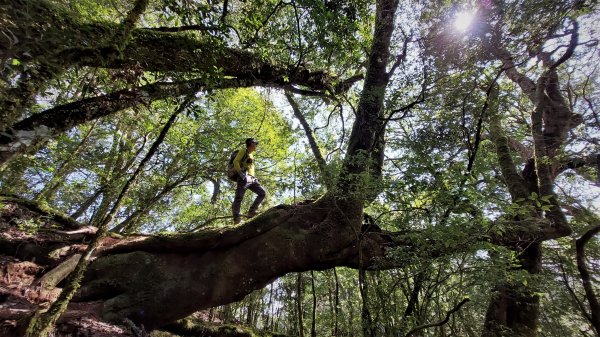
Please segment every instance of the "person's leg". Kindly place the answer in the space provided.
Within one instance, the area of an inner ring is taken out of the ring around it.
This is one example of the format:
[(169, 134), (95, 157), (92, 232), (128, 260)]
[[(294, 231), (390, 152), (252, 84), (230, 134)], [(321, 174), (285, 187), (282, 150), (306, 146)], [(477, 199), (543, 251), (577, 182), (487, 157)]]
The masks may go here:
[(251, 217), (255, 216), (260, 205), (265, 198), (266, 194), (265, 190), (260, 184), (256, 178), (254, 178), (254, 180), (250, 185), (248, 188), (256, 194), (256, 197), (248, 212), (248, 216)]
[(237, 186), (234, 199), (232, 206), (232, 211), (234, 219), (234, 223), (236, 224), (240, 222), (241, 220), (240, 213), (241, 203), (242, 203), (246, 188), (246, 181), (240, 179), (237, 183)]

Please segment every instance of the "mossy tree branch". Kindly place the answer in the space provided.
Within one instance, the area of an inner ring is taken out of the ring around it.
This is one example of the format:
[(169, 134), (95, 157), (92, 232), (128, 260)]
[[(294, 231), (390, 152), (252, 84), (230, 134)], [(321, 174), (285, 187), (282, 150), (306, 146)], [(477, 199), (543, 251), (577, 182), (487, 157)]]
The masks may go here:
[(26, 199), (18, 196), (12, 195), (0, 195), (0, 203), (14, 203), (19, 205), (31, 211), (44, 216), (48, 217), (48, 220), (59, 224), (69, 229), (78, 229), (84, 226), (74, 219), (63, 213), (50, 207), (46, 203)]

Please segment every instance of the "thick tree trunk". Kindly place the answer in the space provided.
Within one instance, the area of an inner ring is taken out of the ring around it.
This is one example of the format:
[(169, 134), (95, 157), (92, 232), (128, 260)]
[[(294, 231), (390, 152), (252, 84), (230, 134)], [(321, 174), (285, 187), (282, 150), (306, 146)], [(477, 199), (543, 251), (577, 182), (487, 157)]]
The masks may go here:
[[(487, 309), (484, 328), (482, 335), (484, 337), (500, 337), (508, 335), (517, 337), (535, 337), (537, 334), (537, 326), (539, 311), (539, 297), (535, 295), (536, 289), (532, 285), (515, 282), (510, 283), (506, 282), (495, 287), (490, 304)], [(541, 269), (541, 243), (528, 243), (528, 245), (519, 256), (519, 260), (526, 271), (531, 274), (539, 273)]]
[[(531, 274), (537, 274), (541, 269), (542, 242), (554, 238), (564, 237), (571, 233), (571, 229), (562, 210), (553, 186), (560, 165), (558, 156), (570, 129), (576, 126), (577, 115), (573, 114), (560, 90), (556, 68), (572, 55), (578, 40), (578, 27), (576, 22), (571, 33), (571, 41), (564, 54), (555, 62), (551, 60), (551, 55), (541, 52), (539, 56), (542, 60), (545, 70), (536, 82), (520, 72), (507, 49), (502, 45), (502, 32), (490, 26), (483, 30), (481, 36), (484, 48), (502, 62), (505, 73), (522, 91), (536, 107), (531, 113), (531, 135), (534, 141), (534, 156), (527, 162), (523, 171), (519, 175), (512, 159), (507, 139), (504, 135), (497, 115), (491, 118), (490, 128), (502, 174), (514, 202), (525, 211), (526, 215), (517, 216), (516, 220), (531, 220), (539, 230), (533, 230), (527, 226), (516, 226), (507, 231), (503, 244), (515, 251), (521, 264), (521, 268)], [(537, 324), (539, 312), (539, 299), (534, 285), (506, 281), (497, 285), (487, 310), (484, 327), (483, 336), (490, 337), (502, 336), (508, 333), (515, 336), (532, 337), (537, 336)], [(542, 198), (547, 198), (549, 209), (541, 209)], [(493, 106), (498, 109), (497, 90), (494, 90)]]

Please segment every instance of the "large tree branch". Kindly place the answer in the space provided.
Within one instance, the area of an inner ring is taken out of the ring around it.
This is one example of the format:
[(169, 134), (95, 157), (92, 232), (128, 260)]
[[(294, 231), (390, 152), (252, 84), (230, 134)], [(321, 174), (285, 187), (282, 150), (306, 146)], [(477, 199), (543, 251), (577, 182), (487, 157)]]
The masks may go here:
[[(412, 257), (416, 256), (431, 258), (452, 252), (443, 242), (428, 241), (428, 250), (414, 243), (414, 233), (389, 233), (380, 231), (357, 233), (346, 223), (344, 212), (332, 204), (336, 202), (333, 198), (325, 198), (308, 205), (275, 207), (240, 227), (185, 235), (133, 238), (124, 243), (105, 249), (90, 267), (83, 286), (77, 296), (77, 301), (104, 299), (104, 318), (109, 320), (126, 317), (150, 327), (160, 325), (185, 316), (194, 311), (239, 300), (252, 291), (263, 287), (276, 278), (291, 272), (328, 269), (337, 266), (375, 270), (392, 268), (409, 263), (414, 260), (388, 256), (388, 249), (400, 249)], [(463, 243), (455, 248), (461, 251), (470, 246)], [(465, 236), (463, 240), (470, 241), (474, 236)], [(166, 306), (170, 308), (167, 313), (162, 309)], [(149, 277), (135, 277), (142, 274)]]
[(14, 203), (19, 205), (31, 211), (46, 217), (51, 221), (55, 222), (69, 229), (78, 229), (83, 227), (83, 225), (74, 219), (63, 213), (59, 211), (54, 209), (43, 203), (22, 198), (17, 196), (11, 195), (0, 195), (0, 203)]
[(124, 21), (120, 30), (118, 30), (114, 37), (117, 48), (120, 49), (127, 43), (127, 39), (129, 38), (131, 33), (140, 17), (146, 9), (149, 3), (149, 0), (136, 0), (132, 9), (128, 13)]
[[(569, 169), (577, 171), (579, 169), (583, 167), (589, 167), (595, 169), (597, 178), (596, 182), (600, 182), (600, 154), (594, 155), (579, 157), (564, 158), (561, 160), (560, 165), (557, 169), (556, 175), (558, 175)], [(584, 175), (584, 178), (592, 179)]]
[[(326, 269), (337, 266), (375, 270), (394, 268), (424, 259), (428, 260), (472, 247), (471, 243), (486, 239), (475, 225), (468, 232), (457, 233), (450, 241), (461, 243), (449, 248), (445, 241), (431, 239), (428, 232), (409, 232), (389, 233), (376, 228), (358, 233), (348, 225), (345, 212), (335, 205), (335, 198), (325, 197), (311, 204), (299, 206), (279, 206), (264, 213), (242, 226), (187, 235), (183, 234), (129, 238), (114, 246), (114, 238), (103, 242), (107, 247), (91, 265), (82, 288), (77, 296), (78, 301), (104, 299), (104, 319), (131, 318), (150, 327), (159, 325), (186, 316), (193, 311), (237, 300), (254, 290), (263, 287), (274, 279), (291, 272)], [(414, 238), (423, 235), (423, 241)], [(166, 314), (164, 307), (170, 307)]]
[(518, 172), (510, 151), (508, 140), (501, 125), (497, 112), (494, 112), (490, 118), (490, 132), (492, 141), (495, 145), (496, 153), (502, 174), (502, 176), (509, 190), (513, 202), (519, 199), (526, 199), (529, 194), (525, 181)]
[(500, 30), (490, 24), (484, 24), (479, 36), (481, 40), (484, 49), (496, 58), (502, 62), (503, 69), (507, 76), (520, 87), (523, 92), (530, 98), (532, 102), (535, 102), (536, 85), (534, 81), (519, 71), (513, 57), (507, 49), (503, 45), (501, 41), (502, 37)]
[[(124, 25), (107, 22), (82, 23), (74, 18), (76, 14), (69, 12), (63, 8), (43, 0), (14, 0), (5, 5), (7, 18), (20, 23), (10, 31), (18, 40), (19, 44), (13, 44), (8, 51), (8, 56), (27, 62), (43, 59), (67, 67), (78, 65), (97, 67), (116, 68), (139, 66), (148, 71), (200, 72), (211, 75), (264, 79), (273, 79), (282, 86), (288, 84), (302, 85), (315, 90), (325, 90), (330, 78), (325, 71), (312, 71), (302, 66), (290, 66), (270, 60), (246, 50), (216, 45), (214, 40), (185, 33), (178, 34), (168, 33), (146, 29), (134, 29), (135, 18), (143, 8), (144, 2), (140, 0), (139, 6), (133, 9)], [(122, 51), (115, 53), (114, 47), (115, 31), (124, 33), (131, 37)], [(30, 12), (30, 15), (23, 17), (22, 12)]]
[(490, 42), (487, 45), (490, 51), (502, 62), (504, 70), (508, 77), (520, 87), (524, 94), (532, 100), (532, 102), (535, 102), (535, 96), (536, 86), (535, 82), (524, 74), (519, 71), (516, 65), (512, 56), (507, 50), (502, 48), (501, 46)]
[(49, 140), (53, 136), (66, 131), (73, 127), (111, 114), (129, 108), (142, 104), (149, 104), (154, 101), (170, 97), (175, 97), (192, 94), (205, 89), (217, 89), (239, 87), (245, 87), (257, 85), (269, 85), (260, 79), (223, 79), (219, 81), (212, 81), (209, 86), (202, 80), (193, 80), (181, 82), (159, 82), (135, 88), (116, 91), (111, 93), (78, 101), (55, 107), (32, 116), (13, 125), (5, 132), (0, 135), (0, 164), (5, 163), (16, 155)]
[(552, 69), (556, 68), (568, 60), (573, 54), (575, 49), (578, 44), (579, 36), (578, 32), (579, 28), (579, 25), (577, 21), (573, 21), (573, 28), (571, 32), (571, 37), (568, 47), (567, 45), (567, 49), (563, 55), (555, 62), (548, 68)]

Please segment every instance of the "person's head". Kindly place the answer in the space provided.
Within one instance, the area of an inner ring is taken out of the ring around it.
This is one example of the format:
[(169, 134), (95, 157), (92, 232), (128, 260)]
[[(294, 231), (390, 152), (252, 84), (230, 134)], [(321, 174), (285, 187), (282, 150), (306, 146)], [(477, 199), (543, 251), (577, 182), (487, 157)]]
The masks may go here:
[(250, 153), (255, 151), (257, 146), (259, 142), (256, 139), (252, 138), (247, 138), (245, 142), (246, 144), (246, 146)]

